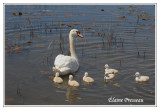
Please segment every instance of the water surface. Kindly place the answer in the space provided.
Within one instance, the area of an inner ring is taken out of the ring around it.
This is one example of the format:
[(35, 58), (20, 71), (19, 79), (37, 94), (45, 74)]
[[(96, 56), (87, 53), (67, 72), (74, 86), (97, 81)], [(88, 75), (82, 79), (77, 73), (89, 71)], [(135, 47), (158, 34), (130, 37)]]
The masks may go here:
[[(5, 5), (5, 105), (154, 105), (155, 103), (155, 9), (154, 5), (133, 5), (135, 6), (127, 5)], [(84, 37), (83, 39), (77, 37), (75, 39), (76, 52), (79, 58), (80, 68), (74, 75), (74, 79), (80, 83), (80, 87), (76, 89), (72, 88), (67, 85), (68, 79), (68, 75), (63, 77), (65, 83), (57, 85), (53, 83), (52, 80), (54, 73), (52, 69), (55, 57), (59, 54), (69, 55), (70, 54), (68, 50), (69, 44), (68, 36), (69, 31), (74, 28), (78, 29)], [(119, 71), (115, 78), (108, 83), (104, 82), (104, 65), (107, 64), (112, 68), (118, 69)], [(145, 83), (136, 83), (134, 75), (137, 70), (144, 75), (150, 76), (150, 81)], [(127, 98), (132, 99), (143, 99), (143, 103), (131, 102), (109, 102), (108, 99), (112, 97), (123, 99)], [(95, 84), (87, 85), (81, 80), (86, 70), (95, 80)]]

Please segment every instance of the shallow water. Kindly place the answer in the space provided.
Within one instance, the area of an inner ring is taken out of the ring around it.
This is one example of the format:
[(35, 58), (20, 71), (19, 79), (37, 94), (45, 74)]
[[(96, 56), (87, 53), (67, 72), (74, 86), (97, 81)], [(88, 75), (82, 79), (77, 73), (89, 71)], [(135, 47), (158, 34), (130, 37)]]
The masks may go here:
[[(132, 6), (128, 5), (63, 5), (5, 5), (5, 105), (154, 105), (155, 103), (155, 7), (152, 5), (136, 5)], [(53, 84), (52, 79), (54, 74), (52, 68), (54, 64), (54, 60), (57, 55), (61, 53), (67, 55), (69, 54), (68, 49), (68, 37), (69, 31), (74, 28), (77, 28), (85, 38), (82, 39), (77, 37), (75, 40), (76, 52), (79, 58), (80, 68), (74, 75), (74, 79), (80, 83), (80, 88), (72, 88), (67, 86), (68, 76), (63, 76), (64, 82), (63, 84)], [(115, 78), (108, 83), (104, 82), (104, 65), (107, 64), (112, 68), (118, 69), (119, 71)], [(144, 75), (150, 76), (149, 82), (143, 83), (136, 83), (134, 75), (137, 70)], [(89, 85), (86, 84), (81, 80), (86, 70), (92, 78), (96, 79), (94, 83)], [(143, 99), (142, 103), (134, 102), (124, 102), (125, 98), (134, 99)], [(109, 102), (108, 99), (111, 98), (123, 99), (123, 102)]]

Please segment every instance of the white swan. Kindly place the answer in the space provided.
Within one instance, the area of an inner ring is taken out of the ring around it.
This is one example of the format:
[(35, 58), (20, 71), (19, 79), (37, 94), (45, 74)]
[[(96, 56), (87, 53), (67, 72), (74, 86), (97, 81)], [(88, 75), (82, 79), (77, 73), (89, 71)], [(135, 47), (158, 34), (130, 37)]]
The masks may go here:
[(108, 72), (105, 72), (104, 80), (109, 80), (114, 78), (115, 76), (116, 75)]
[(77, 29), (72, 29), (69, 34), (69, 38), (70, 50), (71, 56), (67, 56), (60, 54), (55, 58), (55, 62), (54, 63), (55, 67), (53, 67), (53, 71), (55, 72), (59, 72), (61, 76), (62, 75), (65, 75), (69, 73), (73, 73), (77, 71), (79, 67), (79, 64), (77, 56), (75, 52), (74, 42), (74, 38), (75, 36), (79, 36), (79, 37), (83, 38), (83, 37)]
[(61, 77), (59, 77), (59, 74), (58, 71), (53, 79), (54, 82), (57, 83), (63, 83), (63, 81)]
[(79, 85), (79, 83), (77, 81), (73, 80), (73, 76), (71, 75), (69, 75), (69, 79), (68, 84), (69, 86), (78, 87)]
[(138, 82), (144, 82), (149, 80), (149, 76), (140, 76), (140, 73), (138, 72), (136, 72), (135, 75), (136, 76), (135, 80)]
[(88, 72), (85, 72), (83, 79), (83, 81), (90, 83), (94, 82), (94, 79), (90, 77), (88, 77)]
[(108, 72), (108, 73), (117, 74), (118, 72), (118, 70), (114, 69), (110, 69), (108, 64), (105, 64), (104, 68), (105, 66), (105, 73)]

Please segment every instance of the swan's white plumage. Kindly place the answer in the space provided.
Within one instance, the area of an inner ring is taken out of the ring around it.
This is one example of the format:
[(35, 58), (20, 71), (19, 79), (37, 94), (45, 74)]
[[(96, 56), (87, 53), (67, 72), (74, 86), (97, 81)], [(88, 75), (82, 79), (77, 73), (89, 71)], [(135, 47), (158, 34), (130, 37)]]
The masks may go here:
[(64, 75), (68, 73), (73, 73), (77, 71), (79, 67), (79, 65), (77, 61), (72, 57), (70, 56), (66, 56), (61, 54), (59, 55), (55, 58), (55, 60), (54, 64), (56, 69), (59, 70), (60, 74), (60, 75)]
[(71, 73), (73, 73), (77, 71), (79, 67), (78, 59), (76, 55), (74, 44), (74, 38), (72, 37), (77, 36), (78, 36), (82, 38), (83, 38), (83, 37), (77, 29), (72, 29), (69, 34), (69, 40), (70, 48), (71, 56), (66, 56), (61, 54), (59, 55), (55, 58), (55, 62), (54, 63), (55, 67), (53, 67), (53, 71), (55, 72), (59, 72), (60, 75), (65, 75)]

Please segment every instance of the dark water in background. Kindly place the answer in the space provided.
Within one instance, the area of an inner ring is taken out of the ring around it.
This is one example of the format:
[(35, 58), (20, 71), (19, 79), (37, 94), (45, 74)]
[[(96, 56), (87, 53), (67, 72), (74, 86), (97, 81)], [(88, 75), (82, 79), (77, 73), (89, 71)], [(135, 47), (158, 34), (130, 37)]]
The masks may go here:
[[(60, 5), (5, 5), (5, 104), (9, 105), (83, 105), (154, 105), (155, 103), (155, 7), (152, 5), (137, 5), (133, 6), (127, 5), (74, 5), (70, 6)], [(52, 67), (56, 56), (61, 53), (68, 55), (68, 37), (69, 31), (74, 28), (78, 29), (85, 38), (76, 38), (75, 40), (76, 52), (78, 56), (80, 65), (79, 71), (75, 74), (74, 79), (80, 83), (80, 87), (76, 90), (67, 86), (68, 76), (63, 76), (64, 83), (60, 85), (55, 85), (52, 81), (53, 72), (52, 71)], [(115, 68), (119, 70), (118, 75), (108, 83), (105, 83), (103, 79), (104, 75), (104, 66), (107, 62), (111, 68)], [(113, 97), (121, 99), (127, 98), (134, 99), (143, 99), (144, 103), (119, 102), (115, 103), (108, 102), (108, 98)], [(133, 76), (137, 70), (143, 75), (147, 75), (150, 77), (150, 81), (146, 83), (136, 83)], [(87, 85), (83, 83), (82, 78), (85, 71), (89, 72), (89, 76), (93, 77), (96, 81), (91, 85)], [(114, 86), (114, 84), (118, 83), (120, 87)]]

